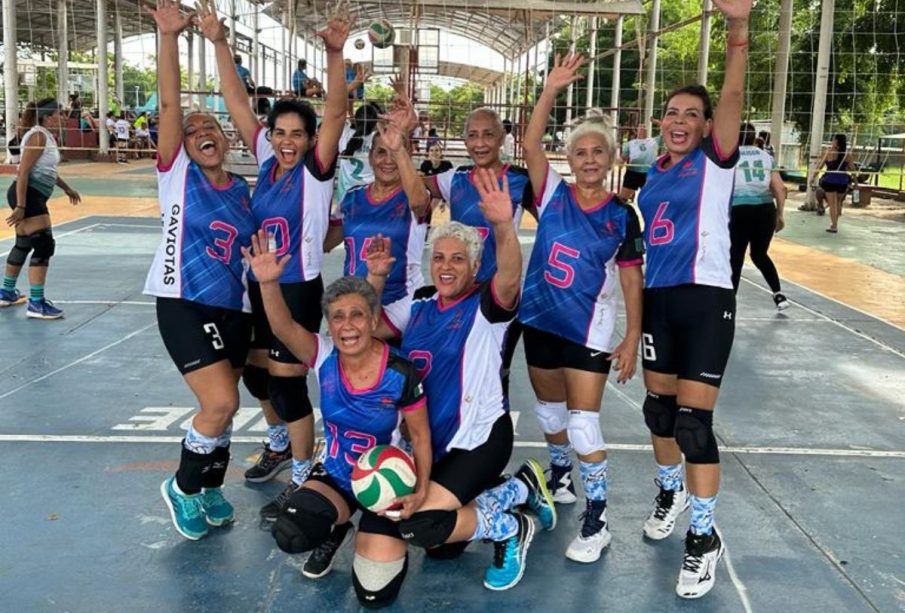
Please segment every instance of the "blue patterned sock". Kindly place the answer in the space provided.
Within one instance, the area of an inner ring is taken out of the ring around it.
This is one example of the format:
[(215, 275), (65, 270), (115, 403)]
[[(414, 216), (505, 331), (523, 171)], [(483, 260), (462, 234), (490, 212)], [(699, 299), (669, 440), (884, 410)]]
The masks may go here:
[(547, 448), (550, 455), (551, 465), (561, 467), (571, 467), (572, 465), (571, 457), (572, 447), (570, 443), (558, 444), (547, 442)]
[(17, 278), (18, 277), (6, 274), (5, 273), (3, 283), (3, 289), (7, 291), (13, 291), (16, 287)]
[(711, 534), (714, 521), (714, 511), (717, 498), (717, 494), (711, 497), (703, 498), (690, 494), (689, 498), (692, 511), (691, 522), (691, 530), (694, 534), (699, 535)]
[(514, 515), (507, 513), (484, 508), (479, 505), (476, 509), (476, 528), (471, 540), (479, 540), (486, 539), (497, 542), (505, 540), (517, 534), (518, 530), (518, 522)]
[(293, 458), (292, 463), (292, 482), (300, 486), (305, 481), (312, 466), (312, 463), (310, 459), (296, 460), (298, 459)]
[(284, 452), (289, 446), (290, 442), (287, 427), (285, 423), (281, 423), (276, 425), (268, 425), (267, 432), (268, 432), (269, 446), (270, 450), (276, 452)]
[(229, 447), (231, 439), (232, 431), (232, 424), (230, 423), (221, 435), (216, 438), (215, 447), (222, 448)]
[(207, 455), (212, 453), (217, 446), (217, 437), (210, 437), (197, 432), (192, 423), (187, 432), (183, 444), (186, 449), (195, 453)]
[(581, 477), (587, 499), (597, 501), (605, 501), (607, 498), (607, 477), (608, 463), (606, 459), (600, 462), (587, 462), (579, 460), (579, 464)]
[(500, 485), (491, 489), (485, 491), (476, 498), (478, 504), (484, 508), (490, 509), (501, 512), (506, 511), (518, 505), (523, 504), (527, 501), (528, 492), (527, 487), (521, 480), (515, 478), (511, 478)]
[(44, 300), (44, 285), (30, 285), (30, 300), (38, 302)]
[(662, 488), (668, 491), (677, 491), (681, 488), (682, 482), (682, 464), (670, 465), (658, 465), (658, 479)]

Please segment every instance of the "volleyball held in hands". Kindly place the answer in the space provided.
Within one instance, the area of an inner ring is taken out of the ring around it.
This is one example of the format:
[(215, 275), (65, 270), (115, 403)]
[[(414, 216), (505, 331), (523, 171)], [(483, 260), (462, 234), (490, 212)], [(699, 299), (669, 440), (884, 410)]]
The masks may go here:
[(378, 445), (362, 454), (353, 468), (351, 479), (353, 491), (358, 501), (370, 511), (379, 512), (396, 508), (393, 504), (395, 499), (413, 493), (416, 482), (416, 478), (414, 461), (406, 452), (392, 445)]
[(373, 46), (379, 49), (384, 49), (392, 45), (395, 39), (395, 30), (388, 20), (381, 19), (372, 23), (368, 30), (368, 37)]

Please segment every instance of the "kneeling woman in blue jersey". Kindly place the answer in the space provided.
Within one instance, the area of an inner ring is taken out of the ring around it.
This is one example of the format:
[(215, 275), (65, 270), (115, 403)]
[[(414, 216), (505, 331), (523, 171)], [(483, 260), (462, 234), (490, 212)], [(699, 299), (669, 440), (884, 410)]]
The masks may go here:
[[(430, 234), (430, 270), (434, 285), (417, 291), (403, 335), (402, 351), (415, 365), (424, 382), (428, 400), (434, 464), (426, 500), (419, 511), (400, 525), (404, 537), (427, 550), (429, 557), (453, 557), (461, 553), (469, 541), (486, 539), (495, 542), (494, 561), (485, 574), (484, 584), (489, 590), (507, 590), (519, 582), (525, 569), (525, 555), (534, 535), (534, 521), (520, 513), (509, 513), (515, 506), (526, 503), (538, 514), (545, 529), (553, 529), (557, 518), (538, 463), (530, 459), (512, 478), (495, 488), (511, 456), (514, 426), (505, 407), (501, 380), (502, 354), (507, 331), (517, 312), (522, 261), (517, 237), (512, 221), (512, 204), (505, 175), (500, 189), (495, 173), (480, 168), (474, 176), (481, 200), (481, 212), (495, 231), (497, 271), (484, 283), (476, 280), (481, 259), (482, 240), (476, 229), (454, 221), (435, 227)], [(381, 289), (390, 265), (378, 269), (375, 258), (369, 258), (369, 281)], [(392, 333), (384, 326), (381, 334), (388, 336)]]
[[(606, 520), (607, 482), (607, 453), (599, 422), (599, 409), (611, 364), (619, 371), (618, 382), (623, 383), (634, 375), (641, 330), (642, 288), (642, 242), (639, 222), (633, 209), (607, 189), (605, 182), (616, 153), (610, 124), (600, 115), (589, 114), (569, 135), (566, 145), (568, 161), (575, 183), (570, 185), (548, 164), (542, 138), (558, 92), (579, 78), (578, 71), (584, 60), (580, 55), (570, 54), (561, 62), (557, 56), (527, 128), (524, 152), (540, 221), (527, 272), (519, 318), (524, 326), (525, 350), (531, 383), (537, 397), (535, 412), (551, 456), (551, 482), (554, 499), (569, 503), (575, 500), (571, 484), (571, 449), (576, 451), (587, 501), (579, 533), (566, 550), (566, 558), (585, 563), (596, 561), (611, 539)], [(624, 339), (617, 345), (615, 339), (617, 269), (625, 304), (626, 328)]]
[(247, 182), (222, 168), (229, 144), (215, 117), (193, 112), (183, 120), (180, 105), (177, 35), (191, 23), (191, 15), (181, 13), (178, 4), (169, 0), (160, 0), (153, 14), (159, 30), (158, 80), (160, 100), (158, 163), (158, 188), (164, 233), (146, 282), (144, 293), (156, 296), (158, 325), (167, 350), (200, 404), (200, 412), (195, 416), (183, 442), (181, 459), (176, 475), (162, 483), (161, 490), (178, 532), (193, 541), (207, 535), (208, 525), (220, 526), (233, 520), (233, 507), (222, 497), (221, 488), (227, 470), (232, 419), (239, 406), (238, 381), (250, 341), (251, 319), (243, 310), (245, 293), (243, 260), (239, 250), (256, 227), (249, 207), (250, 199)]
[[(734, 337), (735, 300), (730, 261), (729, 216), (735, 166), (738, 160), (738, 136), (743, 106), (748, 39), (748, 20), (753, 0), (713, 0), (727, 20), (727, 45), (724, 80), (717, 108), (713, 109), (707, 89), (699, 84), (674, 90), (667, 98), (660, 128), (667, 151), (648, 172), (648, 180), (637, 202), (644, 218), (647, 259), (642, 329), (643, 365), (647, 397), (643, 406), (644, 419), (651, 432), (660, 488), (653, 510), (644, 525), (644, 534), (655, 541), (671, 535), (678, 515), (691, 503), (692, 515), (676, 591), (681, 598), (699, 598), (713, 588), (717, 563), (725, 549), (713, 521), (720, 478), (719, 452), (713, 429), (713, 413)], [(688, 496), (682, 484), (681, 463), (685, 455)]]
[[(379, 300), (373, 288), (363, 278), (345, 277), (326, 287), (322, 302), (330, 336), (311, 333), (293, 319), (278, 283), (291, 256), (279, 258), (268, 250), (268, 236), (262, 230), (252, 239), (253, 251), (244, 251), (261, 286), (263, 301), (273, 333), (315, 373), (321, 392), (321, 409), (327, 450), (323, 463), (314, 466), (306, 482), (288, 499), (272, 530), (278, 546), (289, 554), (310, 551), (327, 541), (334, 525), (344, 525), (359, 507), (351, 488), (351, 471), (360, 454), (376, 445), (389, 444), (402, 415), (411, 437), (417, 473), (416, 492), (403, 498), (402, 518), (407, 518), (420, 507), (426, 497), (431, 469), (431, 443), (425, 398), (414, 366), (383, 342), (373, 337), (379, 324)], [(362, 509), (353, 565), (353, 582), (361, 604), (371, 607), (389, 604), (396, 598), (407, 570), (406, 544), (400, 535), (397, 522)]]

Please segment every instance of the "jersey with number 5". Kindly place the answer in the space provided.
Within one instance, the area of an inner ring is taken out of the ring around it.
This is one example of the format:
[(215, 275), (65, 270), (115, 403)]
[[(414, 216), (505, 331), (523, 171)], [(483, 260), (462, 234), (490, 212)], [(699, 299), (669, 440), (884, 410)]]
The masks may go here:
[(256, 225), (250, 209), (249, 189), (245, 179), (231, 174), (229, 183), (223, 186), (213, 186), (181, 145), (169, 166), (157, 166), (158, 195), (163, 227), (163, 235), (146, 279), (144, 293), (153, 296), (184, 299), (206, 305), (236, 310), (250, 311), (246, 293), (245, 269), (240, 247), (248, 246)]
[(549, 166), (540, 199), (534, 198), (540, 220), (526, 275), (519, 319), (524, 324), (556, 335), (598, 351), (612, 352), (612, 335), (616, 318), (616, 267), (641, 266), (643, 256), (643, 240), (635, 210), (611, 194), (591, 209), (582, 209), (578, 203), (574, 186), (567, 183)]
[(637, 201), (645, 224), (644, 234), (646, 251), (645, 287), (649, 288), (696, 284), (727, 288), (732, 288), (730, 263), (729, 212), (733, 186), (734, 168), (738, 159), (737, 149), (724, 156), (715, 141), (707, 136), (698, 147), (676, 163), (664, 168), (669, 154), (662, 156), (648, 172), (646, 184)]
[(310, 366), (315, 373), (319, 384), (326, 446), (326, 456), (323, 464), (329, 475), (347, 492), (351, 492), (351, 471), (359, 456), (365, 451), (377, 445), (390, 444), (393, 433), (397, 428), (403, 413), (425, 409), (426, 402), (421, 383), (413, 365), (388, 346), (384, 345), (381, 369), (376, 382), (367, 388), (355, 389), (343, 371), (338, 353), (330, 337), (317, 334), (317, 353)]

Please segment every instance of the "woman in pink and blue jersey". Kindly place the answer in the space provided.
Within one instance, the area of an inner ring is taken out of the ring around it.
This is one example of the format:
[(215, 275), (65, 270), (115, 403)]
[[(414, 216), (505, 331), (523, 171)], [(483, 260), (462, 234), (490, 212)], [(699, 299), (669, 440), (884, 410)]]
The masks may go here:
[(208, 526), (220, 526), (233, 521), (234, 509), (224, 498), (221, 491), (228, 465), (232, 417), (239, 408), (238, 382), (250, 343), (251, 324), (245, 287), (245, 273), (240, 248), (249, 244), (256, 225), (250, 209), (249, 187), (242, 178), (228, 173), (223, 166), (229, 143), (216, 119), (206, 113), (192, 113), (183, 119), (179, 94), (178, 35), (191, 24), (193, 15), (181, 12), (178, 4), (170, 0), (159, 0), (153, 15), (159, 30), (158, 80), (160, 103), (158, 161), (157, 173), (163, 236), (147, 278), (144, 293), (156, 296), (158, 325), (165, 347), (201, 406), (185, 435), (177, 473), (160, 486), (177, 532), (194, 541), (207, 535)]
[[(595, 562), (612, 539), (606, 521), (608, 455), (601, 430), (599, 411), (611, 364), (619, 373), (618, 381), (622, 384), (634, 375), (641, 330), (642, 292), (642, 240), (636, 212), (604, 185), (616, 154), (612, 128), (599, 111), (593, 111), (569, 133), (566, 144), (567, 159), (575, 181), (570, 185), (553, 169), (546, 158), (542, 138), (558, 92), (580, 78), (578, 71), (585, 59), (576, 53), (556, 58), (534, 110), (525, 137), (524, 152), (539, 217), (537, 236), (527, 270), (519, 318), (524, 327), (525, 351), (531, 382), (538, 400), (534, 410), (551, 456), (551, 486), (554, 500), (567, 503), (576, 501), (571, 481), (571, 450), (577, 453), (586, 502), (581, 527), (564, 554), (571, 560), (586, 563)], [(617, 273), (625, 304), (626, 328), (622, 342), (615, 338)]]
[[(294, 319), (312, 332), (317, 332), (321, 321), (320, 298), (323, 293), (321, 274), (324, 240), (328, 227), (339, 139), (344, 125), (346, 100), (342, 52), (351, 25), (343, 4), (318, 35), (323, 40), (327, 57), (327, 96), (319, 131), (315, 111), (307, 102), (297, 99), (278, 100), (267, 118), (267, 129), (262, 128), (249, 105), (243, 85), (232, 66), (232, 55), (225, 30), (211, 5), (202, 7), (201, 30), (214, 44), (221, 80), (221, 89), (231, 117), (242, 140), (258, 161), (259, 174), (251, 205), (257, 224), (271, 236), (277, 254), (290, 256), (279, 282)], [(245, 474), (248, 481), (267, 481), (291, 461), (292, 480), (279, 497), (261, 510), (262, 518), (274, 521), (285, 498), (301, 484), (310, 468), (314, 434), (312, 406), (308, 396), (305, 365), (270, 330), (262, 304), (259, 285), (251, 274), (249, 287), (255, 330), (244, 381), (250, 392), (262, 402), (270, 438), (258, 463)]]
[[(748, 40), (748, 22), (753, 0), (713, 0), (727, 22), (727, 45), (724, 80), (718, 106), (713, 109), (707, 89), (698, 84), (674, 90), (667, 98), (660, 127), (666, 152), (648, 172), (647, 182), (637, 201), (645, 222), (646, 263), (642, 341), (644, 376), (647, 393), (642, 412), (651, 431), (660, 489), (653, 510), (644, 525), (644, 534), (655, 541), (671, 535), (679, 513), (691, 504), (692, 516), (676, 591), (682, 598), (698, 598), (709, 592), (714, 585), (717, 564), (725, 549), (713, 519), (720, 478), (719, 452), (713, 429), (713, 413), (734, 337), (735, 301), (731, 271), (729, 219), (743, 102)], [(682, 481), (682, 457), (686, 465), (687, 493)]]

